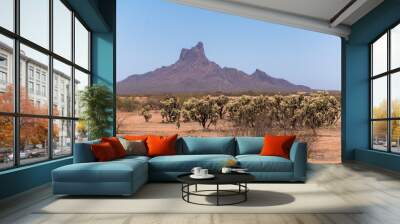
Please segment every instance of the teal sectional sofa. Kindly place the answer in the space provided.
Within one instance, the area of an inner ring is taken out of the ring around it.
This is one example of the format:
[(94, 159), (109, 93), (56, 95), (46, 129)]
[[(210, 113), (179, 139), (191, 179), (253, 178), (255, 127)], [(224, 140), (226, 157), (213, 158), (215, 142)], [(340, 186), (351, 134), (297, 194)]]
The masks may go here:
[(258, 156), (263, 145), (264, 137), (182, 137), (177, 140), (177, 155), (152, 157), (140, 156), (129, 156), (121, 159), (105, 162), (96, 162), (90, 146), (99, 142), (95, 141), (75, 144), (74, 163), (66, 166), (60, 167), (52, 171), (53, 194), (82, 195), (132, 195), (142, 186), (149, 181), (155, 182), (176, 181), (176, 177), (181, 174), (190, 172), (193, 167), (199, 166), (208, 169), (212, 172), (217, 172), (230, 160), (236, 160), (241, 167), (246, 169), (256, 177), (256, 181), (263, 182), (302, 182), (306, 181), (307, 157), (307, 148), (305, 143), (295, 142), (292, 146), (290, 153), (290, 159), (272, 156)]

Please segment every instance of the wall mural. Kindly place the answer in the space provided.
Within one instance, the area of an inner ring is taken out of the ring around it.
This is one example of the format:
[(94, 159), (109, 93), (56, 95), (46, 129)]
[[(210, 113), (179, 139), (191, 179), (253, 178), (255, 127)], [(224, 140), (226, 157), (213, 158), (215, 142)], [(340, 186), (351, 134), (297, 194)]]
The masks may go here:
[[(177, 133), (181, 136), (262, 136), (266, 133), (275, 134), (296, 134), (300, 139), (308, 142), (310, 148), (309, 161), (335, 163), (340, 162), (340, 129), (341, 113), (340, 72), (340, 51), (329, 56), (329, 50), (340, 45), (340, 39), (324, 35), (213, 12), (159, 1), (157, 10), (168, 12), (150, 19), (149, 15), (140, 12), (146, 11), (147, 3), (118, 3), (118, 18), (124, 18), (118, 24), (118, 59), (117, 75), (117, 131), (118, 135), (146, 135), (150, 134), (167, 135)], [(240, 25), (245, 28), (256, 26), (266, 30), (252, 35), (260, 35), (259, 46), (276, 41), (280, 44), (291, 41), (278, 38), (263, 39), (264, 32), (270, 32), (274, 29), (288, 30), (298, 34), (298, 46), (303, 44), (311, 38), (302, 38), (302, 34), (310, 35), (315, 39), (329, 39), (334, 46), (325, 43), (313, 55), (313, 50), (306, 48), (302, 51), (297, 52), (289, 46), (280, 52), (274, 51), (261, 51), (249, 44), (254, 38), (245, 35), (231, 36), (228, 29), (237, 29), (241, 27), (216, 29), (212, 24), (210, 27), (198, 25), (206, 23), (210, 18), (220, 25), (237, 21), (245, 21)], [(285, 76), (273, 75), (267, 69), (271, 63), (275, 63), (274, 72), (294, 74)], [(328, 70), (319, 77), (314, 75), (315, 69), (307, 70), (307, 66), (323, 71), (333, 68), (334, 72)], [(192, 28), (184, 29), (182, 23), (187, 24), (197, 23), (199, 32)], [(297, 66), (303, 59), (305, 66), (297, 69), (288, 67)], [(171, 33), (164, 33), (165, 26), (174, 27)], [(278, 58), (285, 58), (285, 52), (292, 52), (284, 63)], [(228, 49), (224, 41), (238, 43)], [(125, 8), (136, 8), (137, 14), (125, 11)], [(329, 87), (333, 75), (336, 86)], [(175, 18), (191, 15), (184, 20)], [(159, 58), (167, 54), (165, 62)], [(333, 58), (334, 63), (323, 64)], [(130, 60), (126, 60), (126, 54), (131, 54)], [(246, 53), (240, 50), (248, 46)], [(248, 55), (248, 51), (253, 51), (253, 55)], [(164, 22), (158, 25), (157, 19)], [(123, 4), (135, 4), (130, 7)], [(234, 50), (238, 54), (229, 54)], [(154, 37), (158, 32), (159, 38)], [(268, 57), (264, 62), (263, 57)], [(132, 39), (126, 37), (132, 35)]]

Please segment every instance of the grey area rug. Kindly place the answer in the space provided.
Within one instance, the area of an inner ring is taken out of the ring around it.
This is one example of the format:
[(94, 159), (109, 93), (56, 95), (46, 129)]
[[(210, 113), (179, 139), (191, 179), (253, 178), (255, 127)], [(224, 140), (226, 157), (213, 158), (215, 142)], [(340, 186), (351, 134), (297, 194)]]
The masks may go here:
[[(347, 202), (335, 194), (316, 184), (287, 184), (277, 183), (267, 184), (263, 183), (257, 184), (249, 184), (248, 200), (238, 205), (224, 206), (209, 206), (190, 204), (182, 200), (181, 195), (181, 185), (176, 183), (152, 183), (144, 185), (141, 190), (131, 197), (74, 197), (68, 196), (58, 197), (54, 200), (39, 208), (35, 213), (64, 214), (94, 214), (105, 213), (109, 214), (142, 213), (248, 213), (360, 213), (360, 209), (359, 205)], [(215, 197), (200, 197), (194, 196), (190, 199), (196, 202), (212, 204), (215, 203)], [(215, 188), (215, 186), (209, 185), (201, 185), (198, 190), (206, 190)], [(239, 199), (234, 197), (226, 197), (222, 202), (226, 203)], [(224, 189), (230, 189), (234, 187), (224, 186)]]

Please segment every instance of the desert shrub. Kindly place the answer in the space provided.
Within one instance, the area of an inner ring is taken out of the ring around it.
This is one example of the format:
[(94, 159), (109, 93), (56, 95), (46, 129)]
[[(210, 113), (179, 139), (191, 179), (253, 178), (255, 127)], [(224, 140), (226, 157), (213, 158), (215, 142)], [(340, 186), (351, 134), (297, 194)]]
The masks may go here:
[(233, 122), (235, 126), (239, 126), (249, 128), (255, 127), (256, 122), (258, 117), (262, 112), (266, 110), (265, 100), (263, 96), (254, 97), (248, 96), (241, 96), (233, 99), (228, 103), (226, 107), (228, 119)]
[(172, 123), (176, 122), (180, 116), (180, 105), (176, 97), (170, 97), (160, 101), (161, 107), (160, 113), (162, 117), (162, 120), (163, 122)]
[(317, 129), (323, 127), (329, 127), (335, 125), (340, 118), (340, 112), (341, 108), (340, 103), (335, 97), (330, 95), (326, 92), (317, 92), (319, 93), (314, 93), (308, 96), (305, 96), (302, 105), (300, 113), (302, 118), (302, 126), (312, 129), (315, 134)]
[(144, 117), (145, 121), (145, 122), (149, 122), (152, 117), (152, 114), (150, 113), (151, 107), (150, 105), (146, 105), (141, 109), (140, 114), (141, 115)]
[(126, 112), (132, 112), (137, 110), (140, 106), (140, 102), (138, 101), (133, 97), (117, 97), (117, 108), (119, 111)]
[(158, 97), (150, 97), (152, 96), (148, 97), (147, 98), (144, 103), (142, 104), (147, 105), (153, 110), (161, 110), (162, 106), (162, 105), (161, 101), (163, 100)]
[(282, 95), (266, 96), (243, 96), (230, 100), (226, 107), (228, 118), (234, 125), (238, 129), (245, 134), (262, 134), (267, 131), (272, 132), (282, 132), (286, 133), (287, 131), (294, 132), (303, 129), (311, 129), (315, 135), (317, 129), (323, 127), (329, 127), (335, 125), (340, 117), (340, 102), (336, 97), (324, 92), (319, 92), (308, 95), (304, 94), (295, 94), (283, 96)]
[(226, 112), (226, 106), (229, 101), (229, 99), (228, 97), (224, 95), (220, 95), (220, 96), (214, 98), (217, 106), (218, 106), (218, 110), (219, 118), (222, 119), (223, 119)]
[(210, 96), (207, 96), (202, 98), (191, 98), (185, 101), (182, 108), (182, 114), (184, 121), (194, 121), (199, 123), (205, 129), (210, 127), (211, 124), (216, 125), (219, 117), (220, 108), (217, 104), (216, 100)]
[(188, 122), (192, 121), (191, 116), (191, 111), (195, 110), (195, 105), (197, 104), (198, 98), (193, 97), (188, 99), (183, 103), (181, 111), (181, 117), (183, 118), (183, 122)]
[(128, 117), (127, 113), (122, 112), (117, 110), (116, 115), (116, 130), (117, 134), (121, 133), (121, 131), (122, 127), (128, 118)]
[(303, 127), (301, 123), (303, 114), (301, 113), (302, 109), (302, 103), (305, 99), (303, 94), (292, 94), (294, 95), (280, 96), (276, 96), (272, 97), (274, 104), (272, 105), (275, 109), (275, 113), (273, 117), (274, 121), (274, 126), (280, 129), (287, 130), (295, 130)]

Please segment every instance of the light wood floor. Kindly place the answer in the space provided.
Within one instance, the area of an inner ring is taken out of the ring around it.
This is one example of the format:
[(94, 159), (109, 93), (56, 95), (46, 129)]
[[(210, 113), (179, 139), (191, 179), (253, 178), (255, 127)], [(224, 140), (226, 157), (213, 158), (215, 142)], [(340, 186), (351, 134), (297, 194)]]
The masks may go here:
[(246, 224), (275, 223), (302, 223), (306, 224), (321, 223), (359, 223), (400, 224), (400, 174), (388, 172), (380, 169), (369, 167), (361, 164), (351, 163), (343, 165), (310, 165), (308, 182), (316, 183), (321, 185), (338, 195), (346, 201), (363, 201), (367, 206), (363, 208), (361, 213), (353, 214), (150, 214), (37, 214), (33, 212), (37, 207), (54, 200), (49, 186), (43, 186), (29, 192), (24, 193), (12, 198), (0, 202), (0, 223), (27, 223), (31, 224), (70, 223), (79, 223), (90, 224), (94, 223), (115, 224), (159, 224), (157, 223), (166, 224), (218, 224), (222, 223), (237, 224), (242, 223)]

